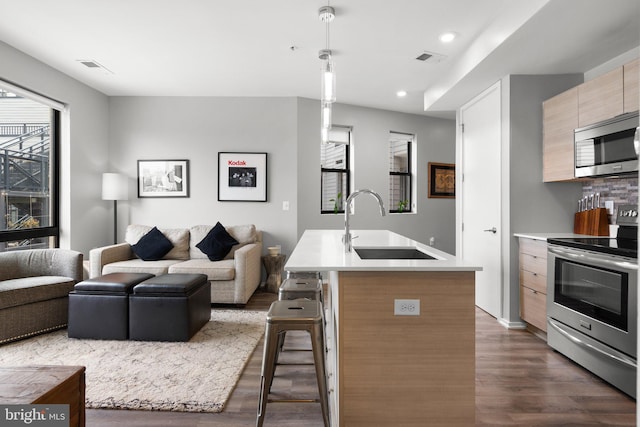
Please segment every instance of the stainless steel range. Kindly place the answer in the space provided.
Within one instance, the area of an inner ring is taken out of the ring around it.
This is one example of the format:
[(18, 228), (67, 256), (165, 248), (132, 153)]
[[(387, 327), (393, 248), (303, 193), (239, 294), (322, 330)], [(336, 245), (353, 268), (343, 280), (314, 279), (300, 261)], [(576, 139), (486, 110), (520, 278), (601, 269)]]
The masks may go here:
[(619, 226), (617, 238), (604, 237), (557, 239), (548, 239), (547, 341), (549, 345), (634, 398), (636, 394), (637, 345), (637, 240), (638, 210), (636, 205), (623, 205), (618, 208), (617, 222)]

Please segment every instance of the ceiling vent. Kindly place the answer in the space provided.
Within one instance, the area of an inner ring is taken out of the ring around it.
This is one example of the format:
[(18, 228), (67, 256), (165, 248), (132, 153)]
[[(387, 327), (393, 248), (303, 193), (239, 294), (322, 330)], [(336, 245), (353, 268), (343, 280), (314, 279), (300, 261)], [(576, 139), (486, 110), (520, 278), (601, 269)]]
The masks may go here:
[(85, 66), (91, 69), (96, 69), (103, 70), (104, 72), (109, 74), (113, 74), (113, 72), (94, 60), (87, 59), (85, 60), (76, 60)]
[(432, 52), (424, 51), (414, 59), (427, 63), (438, 63), (444, 60), (447, 57), (444, 55)]
[(100, 66), (100, 65), (93, 61), (80, 61), (82, 64), (90, 68), (99, 68)]

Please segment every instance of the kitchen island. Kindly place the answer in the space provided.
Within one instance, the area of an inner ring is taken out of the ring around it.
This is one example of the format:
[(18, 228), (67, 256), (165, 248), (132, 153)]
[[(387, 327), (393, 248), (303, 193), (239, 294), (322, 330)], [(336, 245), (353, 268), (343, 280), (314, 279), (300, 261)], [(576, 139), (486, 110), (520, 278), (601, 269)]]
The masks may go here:
[[(475, 272), (482, 268), (464, 262), (456, 257), (392, 232), (383, 230), (354, 230), (354, 251), (346, 254), (342, 242), (343, 230), (306, 230), (284, 267), (289, 271), (320, 271), (327, 281), (326, 306), (327, 366), (332, 426), (423, 426), (427, 425), (468, 426), (475, 423)], [(433, 259), (361, 259), (357, 252), (361, 248), (414, 248)]]

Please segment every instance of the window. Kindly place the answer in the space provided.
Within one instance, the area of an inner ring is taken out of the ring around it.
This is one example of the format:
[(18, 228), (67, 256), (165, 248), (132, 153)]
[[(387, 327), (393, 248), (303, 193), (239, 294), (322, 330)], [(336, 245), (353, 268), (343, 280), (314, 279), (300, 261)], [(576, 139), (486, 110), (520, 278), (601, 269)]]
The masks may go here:
[(344, 203), (350, 192), (350, 172), (349, 167), (350, 161), (351, 131), (351, 127), (333, 126), (329, 133), (329, 142), (321, 144), (321, 214), (344, 213)]
[(58, 243), (58, 219), (57, 164), (59, 133), (60, 111), (49, 104), (38, 101), (39, 95), (30, 96), (22, 89), (0, 82), (0, 252), (13, 250), (56, 247)]
[(394, 132), (390, 132), (389, 145), (389, 211), (393, 213), (407, 213), (412, 211), (412, 151), (413, 135)]

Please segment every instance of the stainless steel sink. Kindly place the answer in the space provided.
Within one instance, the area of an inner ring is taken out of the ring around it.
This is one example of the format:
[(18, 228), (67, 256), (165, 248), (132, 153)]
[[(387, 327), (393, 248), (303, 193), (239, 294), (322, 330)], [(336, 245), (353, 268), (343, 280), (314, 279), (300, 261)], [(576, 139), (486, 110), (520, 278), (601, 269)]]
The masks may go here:
[(421, 251), (413, 247), (388, 247), (366, 248), (354, 248), (355, 251), (361, 259), (386, 259), (390, 260), (407, 259), (436, 259), (436, 258)]

